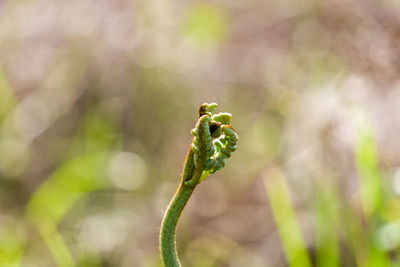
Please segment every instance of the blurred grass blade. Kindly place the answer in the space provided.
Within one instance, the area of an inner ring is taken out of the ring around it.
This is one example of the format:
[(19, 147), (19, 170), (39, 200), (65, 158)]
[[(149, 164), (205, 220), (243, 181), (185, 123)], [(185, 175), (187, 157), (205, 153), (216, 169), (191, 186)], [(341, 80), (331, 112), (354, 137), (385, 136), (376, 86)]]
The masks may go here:
[(377, 221), (382, 210), (383, 198), (382, 191), (381, 178), (379, 173), (377, 152), (373, 129), (370, 121), (365, 112), (361, 108), (353, 110), (353, 120), (356, 132), (355, 137), (355, 160), (359, 179), (362, 207), (367, 221), (366, 230), (365, 230), (368, 240), (368, 262), (367, 266), (389, 266), (389, 262), (388, 255), (377, 246), (374, 234), (378, 228)]
[(322, 185), (316, 189), (315, 225), (316, 251), (316, 266), (327, 267), (335, 267), (339, 266), (338, 234), (336, 230), (338, 226), (338, 215), (339, 217), (338, 204), (339, 200), (332, 186)]
[(104, 168), (108, 156), (108, 152), (102, 152), (83, 155), (74, 158), (64, 164), (50, 176), (34, 194), (28, 204), (27, 211), (27, 216), (37, 227), (42, 236), (59, 266), (74, 266), (75, 264), (67, 246), (57, 228), (57, 226), (66, 213), (82, 198), (91, 192), (105, 187)]
[(108, 156), (108, 152), (99, 152), (75, 157), (61, 166), (54, 174), (50, 176), (34, 194), (28, 204), (28, 216), (35, 221), (44, 218), (50, 218), (54, 223), (58, 224), (63, 217), (75, 203), (87, 194), (95, 190), (105, 187), (104, 171), (104, 167)]
[(354, 113), (354, 117), (353, 117), (356, 130), (355, 143), (355, 159), (359, 178), (362, 203), (365, 215), (368, 217), (370, 216), (381, 207), (382, 202), (380, 177), (378, 169), (378, 164), (376, 147), (371, 123), (364, 112), (358, 108)]
[(266, 172), (263, 178), (265, 185), (267, 194), (272, 211), (279, 233), (280, 237), (285, 253), (288, 262), (291, 267), (304, 267), (311, 266), (310, 261), (295, 213), (291, 203), (289, 191), (283, 174), (279, 169), (276, 168)]
[(52, 254), (57, 265), (61, 267), (70, 267), (77, 266), (67, 246), (66, 245), (62, 236), (59, 232), (54, 224), (51, 219), (44, 219), (39, 222), (37, 226), (39, 231)]
[(21, 265), (22, 256), (25, 250), (27, 239), (27, 230), (22, 220), (18, 221), (11, 221), (7, 222), (7, 218), (1, 218), (0, 229), (0, 266), (5, 267), (16, 267)]

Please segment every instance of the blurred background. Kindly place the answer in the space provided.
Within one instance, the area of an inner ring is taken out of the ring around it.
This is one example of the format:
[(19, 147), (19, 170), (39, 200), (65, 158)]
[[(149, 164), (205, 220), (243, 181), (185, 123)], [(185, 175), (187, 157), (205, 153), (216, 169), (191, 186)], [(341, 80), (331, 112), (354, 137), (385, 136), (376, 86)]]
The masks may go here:
[(224, 168), (199, 185), (183, 213), (178, 229), (178, 248), (183, 266), (201, 267), (240, 266), (400, 266), (400, 31), (399, 2), (395, 0), (259, 1), (184, 1), (86, 0), (55, 1), (45, 0), (0, 1), (0, 266), (135, 266), (154, 267), (161, 266), (158, 248), (158, 234), (163, 214), (178, 185), (185, 156), (192, 137), (190, 132), (197, 120), (197, 107), (204, 102), (218, 102), (220, 111), (233, 113), (232, 125), (240, 136), (238, 148)]

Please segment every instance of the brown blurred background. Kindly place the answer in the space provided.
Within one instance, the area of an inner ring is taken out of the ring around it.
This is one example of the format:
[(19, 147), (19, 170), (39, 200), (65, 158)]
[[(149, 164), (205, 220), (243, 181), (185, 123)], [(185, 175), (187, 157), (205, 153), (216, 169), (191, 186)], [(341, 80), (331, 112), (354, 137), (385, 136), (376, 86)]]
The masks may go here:
[[(271, 169), (280, 169), (284, 177), (312, 265), (318, 265), (318, 241), (315, 204), (321, 190), (332, 189), (338, 208), (334, 217), (340, 219), (348, 208), (361, 226), (366, 226), (366, 240), (359, 242), (385, 252), (394, 265), (400, 241), (399, 209), (400, 175), (398, 171), (400, 148), (399, 130), (400, 126), (400, 5), (396, 0), (374, 1), (360, 0), (350, 1), (188, 1), (74, 0), (68, 1), (21, 0), (0, 1), (0, 266), (161, 266), (158, 249), (158, 233), (163, 213), (178, 184), (184, 158), (192, 137), (190, 131), (197, 121), (197, 107), (204, 102), (218, 102), (220, 111), (233, 113), (232, 125), (240, 136), (238, 148), (224, 168), (198, 187), (184, 212), (179, 225), (177, 242), (183, 266), (287, 266), (288, 262), (265, 189)], [(375, 213), (362, 210), (358, 195), (360, 168), (355, 151), (359, 121), (370, 131), (377, 149), (376, 158), (383, 195), (391, 199)], [(323, 266), (362, 266), (364, 254), (353, 248), (342, 223), (334, 229), (327, 225), (325, 231), (335, 231), (338, 255)], [(367, 227), (372, 219), (374, 227)]]

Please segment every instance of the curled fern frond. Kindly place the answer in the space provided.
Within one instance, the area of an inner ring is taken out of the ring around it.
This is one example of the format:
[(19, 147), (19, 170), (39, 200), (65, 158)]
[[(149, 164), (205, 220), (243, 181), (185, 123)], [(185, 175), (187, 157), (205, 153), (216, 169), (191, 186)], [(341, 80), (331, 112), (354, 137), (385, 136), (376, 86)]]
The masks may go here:
[[(197, 168), (201, 152), (199, 149), (200, 142), (204, 145), (205, 151), (203, 163), (204, 172), (199, 182), (201, 182), (210, 174), (212, 174), (221, 169), (225, 166), (225, 159), (229, 158), (232, 152), (236, 150), (236, 146), (238, 139), (237, 135), (230, 124), (232, 116), (230, 113), (223, 113), (213, 114), (213, 112), (216, 108), (217, 104), (215, 103), (209, 104), (205, 103), (199, 107), (199, 116), (201, 116), (196, 126), (192, 131), (194, 138), (192, 143), (192, 147), (194, 154), (194, 163)], [(200, 137), (200, 132), (204, 133)]]
[(199, 109), (199, 119), (195, 127), (191, 132), (194, 137), (187, 156), (182, 177), (181, 183), (174, 197), (170, 203), (162, 223), (160, 238), (160, 244), (161, 254), (163, 262), (166, 267), (181, 267), (176, 251), (175, 236), (175, 232), (178, 220), (183, 209), (190, 197), (195, 187), (210, 175), (221, 169), (225, 166), (225, 160), (231, 156), (231, 153), (235, 151), (238, 140), (238, 136), (230, 124), (232, 115), (228, 113), (223, 113), (213, 114), (217, 107), (217, 103), (203, 103)]

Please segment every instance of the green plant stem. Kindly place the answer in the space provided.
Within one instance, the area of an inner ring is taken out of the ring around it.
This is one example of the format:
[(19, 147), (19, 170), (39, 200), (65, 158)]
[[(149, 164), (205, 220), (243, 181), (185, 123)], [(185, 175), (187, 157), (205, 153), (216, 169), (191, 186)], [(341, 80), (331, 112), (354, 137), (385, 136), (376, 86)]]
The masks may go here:
[(201, 168), (196, 169), (194, 163), (194, 158), (193, 160), (194, 153), (192, 149), (190, 149), (187, 156), (180, 186), (175, 194), (168, 207), (162, 223), (160, 235), (160, 249), (163, 262), (166, 267), (181, 267), (176, 250), (176, 227), (181, 214), (185, 206), (193, 192), (202, 173), (203, 172)]
[(162, 225), (160, 238), (161, 254), (163, 262), (166, 267), (180, 267), (180, 265), (176, 251), (176, 247), (175, 234), (178, 221), (183, 209), (193, 192), (195, 187), (184, 185), (186, 184), (181, 184), (171, 202), (169, 205), (166, 213), (163, 220)]

